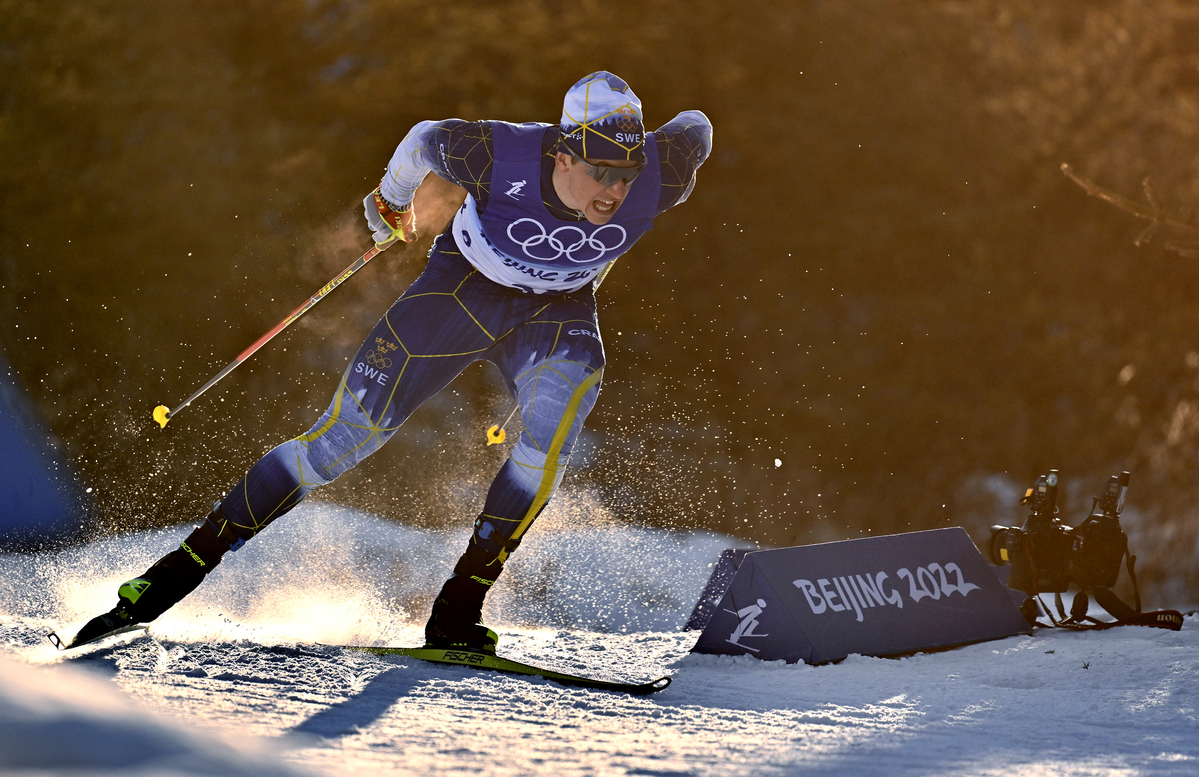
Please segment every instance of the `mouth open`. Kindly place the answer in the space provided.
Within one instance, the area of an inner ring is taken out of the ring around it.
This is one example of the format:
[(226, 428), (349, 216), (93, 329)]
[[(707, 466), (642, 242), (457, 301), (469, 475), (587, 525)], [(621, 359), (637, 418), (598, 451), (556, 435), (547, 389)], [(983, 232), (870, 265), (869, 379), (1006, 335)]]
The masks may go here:
[(619, 201), (600, 199), (596, 199), (594, 202), (594, 206), (597, 211), (602, 214), (608, 214), (613, 212), (619, 204)]

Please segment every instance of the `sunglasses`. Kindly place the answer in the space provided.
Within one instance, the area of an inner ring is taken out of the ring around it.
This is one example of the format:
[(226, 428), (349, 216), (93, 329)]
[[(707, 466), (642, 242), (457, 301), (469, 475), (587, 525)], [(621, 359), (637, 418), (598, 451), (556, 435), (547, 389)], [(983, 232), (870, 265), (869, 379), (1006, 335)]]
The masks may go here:
[(610, 187), (621, 181), (630, 186), (643, 170), (645, 166), (644, 162), (633, 168), (621, 167), (615, 167), (604, 165), (593, 165), (572, 151), (570, 156), (583, 165), (589, 177), (606, 187)]

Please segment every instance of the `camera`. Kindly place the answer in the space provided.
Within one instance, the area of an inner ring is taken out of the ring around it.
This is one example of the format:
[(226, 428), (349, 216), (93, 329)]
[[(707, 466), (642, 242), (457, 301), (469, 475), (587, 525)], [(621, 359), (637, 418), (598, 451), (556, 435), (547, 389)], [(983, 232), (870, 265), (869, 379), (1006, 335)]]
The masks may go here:
[(1120, 527), (1119, 514), (1123, 508), (1130, 475), (1127, 471), (1111, 476), (1101, 496), (1095, 497), (1090, 515), (1077, 526), (1071, 527), (1059, 521), (1057, 504), (1059, 472), (1051, 469), (1047, 474), (1039, 477), (1019, 503), (1029, 507), (1030, 514), (1022, 527), (992, 526), (988, 553), (993, 564), (1011, 566), (1008, 587), (1034, 596), (1040, 593), (1063, 593), (1072, 583), (1082, 590), (1108, 589), (1115, 585), (1123, 558), (1128, 551), (1127, 536)]

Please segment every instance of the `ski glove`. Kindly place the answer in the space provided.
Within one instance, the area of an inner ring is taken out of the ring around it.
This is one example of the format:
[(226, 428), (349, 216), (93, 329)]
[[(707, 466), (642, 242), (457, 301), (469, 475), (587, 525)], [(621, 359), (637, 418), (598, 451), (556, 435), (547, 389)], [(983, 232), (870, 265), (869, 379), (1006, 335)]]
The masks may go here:
[(402, 208), (395, 208), (382, 197), (380, 188), (376, 189), (364, 199), (365, 216), (378, 248), (384, 249), (397, 240), (404, 242), (410, 242), (416, 238), (415, 216), (411, 204)]

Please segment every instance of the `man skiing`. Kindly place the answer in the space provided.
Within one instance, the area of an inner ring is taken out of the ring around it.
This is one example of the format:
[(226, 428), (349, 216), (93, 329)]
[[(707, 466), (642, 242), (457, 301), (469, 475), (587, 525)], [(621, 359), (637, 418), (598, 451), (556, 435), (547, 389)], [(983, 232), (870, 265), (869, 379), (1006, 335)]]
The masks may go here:
[(497, 636), (480, 622), (483, 599), (530, 526), (558, 487), (573, 444), (597, 398), (604, 362), (594, 292), (615, 259), (630, 248), (660, 213), (686, 199), (711, 148), (711, 124), (701, 111), (685, 111), (652, 134), (644, 131), (640, 101), (624, 81), (601, 70), (577, 82), (566, 94), (560, 125), (452, 120), (418, 123), (397, 147), (379, 187), (364, 200), (366, 220), (379, 247), (416, 238), (414, 192), (429, 171), (467, 190), (466, 200), (430, 250), (426, 269), (381, 319), (350, 362), (328, 409), (309, 431), (276, 447), (260, 459), (177, 549), (119, 588), (116, 608), (86, 624), (71, 644), (80, 644), (133, 624), (150, 622), (195, 589), (228, 551), (234, 551), (318, 487), (331, 481), (381, 447), (416, 408), (447, 385), (471, 362), (485, 358), (498, 366), (519, 405), (524, 430), (490, 487), (467, 548), (436, 598), (425, 630), (427, 646), (494, 652)]

